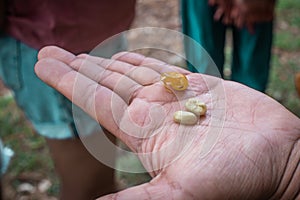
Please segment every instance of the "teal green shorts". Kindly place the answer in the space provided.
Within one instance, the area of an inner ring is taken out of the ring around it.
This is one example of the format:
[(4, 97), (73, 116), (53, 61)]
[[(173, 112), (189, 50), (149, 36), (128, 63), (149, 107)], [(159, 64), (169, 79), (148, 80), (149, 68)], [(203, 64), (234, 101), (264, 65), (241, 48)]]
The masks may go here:
[(38, 78), (34, 72), (34, 66), (37, 61), (37, 50), (33, 49), (22, 43), (2, 34), (0, 37), (0, 77), (5, 84), (7, 86), (12, 90), (16, 101), (19, 107), (22, 109), (26, 116), (31, 122), (33, 126), (39, 134), (51, 138), (60, 139), (69, 138), (76, 134), (74, 131), (74, 124), (72, 116), (72, 103), (52, 88), (47, 85)]

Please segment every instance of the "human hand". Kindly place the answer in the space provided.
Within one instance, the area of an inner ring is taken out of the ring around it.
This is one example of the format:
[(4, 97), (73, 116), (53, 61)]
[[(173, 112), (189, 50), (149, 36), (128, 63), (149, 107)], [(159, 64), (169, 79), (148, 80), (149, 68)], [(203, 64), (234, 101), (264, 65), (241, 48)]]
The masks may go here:
[(231, 19), (231, 14), (234, 1), (235, 0), (209, 0), (208, 3), (212, 6), (216, 6), (216, 10), (214, 16), (214, 20), (216, 20), (217, 21), (222, 19), (222, 22), (227, 25), (232, 24), (233, 22), (232, 17)]
[(214, 15), (214, 20), (218, 20), (222, 19), (222, 22), (227, 25), (233, 25), (239, 28), (246, 27), (250, 32), (254, 32), (254, 23), (266, 22), (270, 21), (274, 18), (275, 0), (208, 0), (209, 4), (213, 6), (217, 6), (216, 11)]
[(238, 27), (238, 28), (247, 27), (250, 32), (254, 32), (254, 27), (253, 27), (255, 23), (267, 22), (272, 20), (274, 18), (275, 0), (234, 0), (234, 5), (232, 8), (230, 16), (231, 16), (234, 25)]
[[(138, 54), (130, 53), (121, 53), (114, 56), (112, 60), (84, 55), (76, 56), (57, 47), (46, 47), (39, 52), (39, 60), (35, 68), (37, 75), (45, 82), (59, 91), (76, 104), (82, 108), (113, 134), (122, 140), (136, 153), (150, 153), (145, 156), (139, 154), (141, 161), (154, 178), (150, 182), (130, 188), (115, 194), (108, 195), (99, 199), (280, 199), (291, 199), (296, 198), (300, 190), (299, 186), (300, 170), (299, 166), (300, 154), (300, 120), (275, 101), (265, 95), (240, 84), (201, 74), (193, 73)], [(206, 117), (201, 118), (199, 124), (192, 126), (185, 126), (174, 123), (172, 118), (175, 111), (182, 110), (181, 106), (189, 97), (197, 97), (206, 103), (208, 108)], [(189, 81), (189, 86), (186, 91), (169, 93), (160, 81), (160, 74), (166, 71), (177, 71), (186, 75)], [(213, 137), (215, 132), (218, 132), (216, 140), (209, 150), (204, 154), (207, 138)], [(220, 83), (224, 91), (224, 97), (218, 95)], [(213, 94), (217, 94), (217, 98), (212, 98)], [(223, 113), (220, 105), (224, 105)]]

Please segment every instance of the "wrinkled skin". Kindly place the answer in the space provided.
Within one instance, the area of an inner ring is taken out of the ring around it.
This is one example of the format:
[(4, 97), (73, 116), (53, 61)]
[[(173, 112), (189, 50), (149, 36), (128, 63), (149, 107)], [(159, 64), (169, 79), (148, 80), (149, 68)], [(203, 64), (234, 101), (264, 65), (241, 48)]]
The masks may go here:
[[(251, 199), (291, 199), (300, 198), (299, 194), (300, 126), (300, 120), (277, 102), (263, 94), (237, 83), (191, 72), (164, 64), (160, 61), (137, 54), (124, 52), (116, 55), (110, 60), (84, 55), (76, 56), (66, 51), (56, 47), (46, 47), (39, 52), (39, 60), (35, 68), (36, 73), (42, 80), (62, 93), (96, 119), (108, 130), (123, 141), (135, 152), (139, 153), (160, 151), (160, 153), (146, 156), (139, 156), (142, 162), (153, 178), (150, 182), (124, 190), (118, 193), (106, 196), (99, 199)], [(200, 119), (198, 124), (194, 126), (183, 126), (173, 122), (172, 115), (191, 96), (201, 99), (207, 104), (208, 110), (205, 118)], [(185, 74), (189, 81), (189, 88), (182, 93), (171, 93), (166, 90), (160, 80), (160, 74), (166, 71), (176, 71)], [(208, 137), (212, 137), (217, 131), (217, 137), (205, 153), (204, 147)], [(175, 143), (177, 137), (188, 149), (181, 152), (180, 143)], [(126, 128), (119, 128), (125, 124), (134, 127), (129, 134)], [(164, 116), (158, 120), (155, 120), (152, 116)], [(114, 107), (118, 109), (118, 115), (114, 114)], [(223, 92), (216, 90), (221, 85)], [(163, 151), (166, 145), (170, 151)], [(217, 107), (222, 110), (215, 113)], [(219, 123), (211, 123), (215, 119)], [(161, 110), (163, 113), (154, 113)]]

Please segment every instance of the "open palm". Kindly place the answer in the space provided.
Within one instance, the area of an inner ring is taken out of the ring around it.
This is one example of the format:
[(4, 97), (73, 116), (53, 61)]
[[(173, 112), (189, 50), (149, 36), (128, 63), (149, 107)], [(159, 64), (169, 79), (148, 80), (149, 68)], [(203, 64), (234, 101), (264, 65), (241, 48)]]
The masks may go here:
[[(299, 186), (295, 188), (289, 185), (298, 178), (294, 175), (297, 170), (299, 158), (299, 153), (300, 120), (275, 101), (265, 95), (240, 84), (209, 76), (193, 73), (180, 68), (168, 65), (160, 61), (137, 54), (131, 53), (119, 53), (111, 59), (106, 59), (84, 55), (76, 56), (57, 47), (46, 47), (39, 52), (39, 60), (35, 69), (38, 76), (47, 83), (59, 91), (97, 120), (102, 125), (136, 152), (145, 167), (153, 177), (152, 181), (102, 198), (107, 199), (272, 199), (288, 197), (296, 197)], [(181, 125), (173, 122), (173, 113), (179, 110), (184, 110), (184, 103), (190, 98), (196, 98), (206, 103), (208, 110), (205, 117), (201, 117), (196, 125), (192, 126)], [(189, 88), (184, 91), (167, 91), (160, 79), (161, 72), (176, 71), (186, 75), (189, 81)]]

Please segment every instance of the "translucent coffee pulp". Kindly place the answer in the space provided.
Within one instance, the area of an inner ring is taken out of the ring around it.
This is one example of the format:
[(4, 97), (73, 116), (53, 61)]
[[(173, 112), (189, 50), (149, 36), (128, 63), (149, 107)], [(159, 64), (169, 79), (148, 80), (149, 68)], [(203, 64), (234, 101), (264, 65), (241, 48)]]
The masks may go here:
[(177, 72), (166, 72), (161, 75), (161, 80), (164, 84), (164, 85), (169, 91), (171, 88), (178, 91), (182, 91), (186, 89), (187, 89), (188, 85), (188, 81), (185, 75), (182, 74)]

